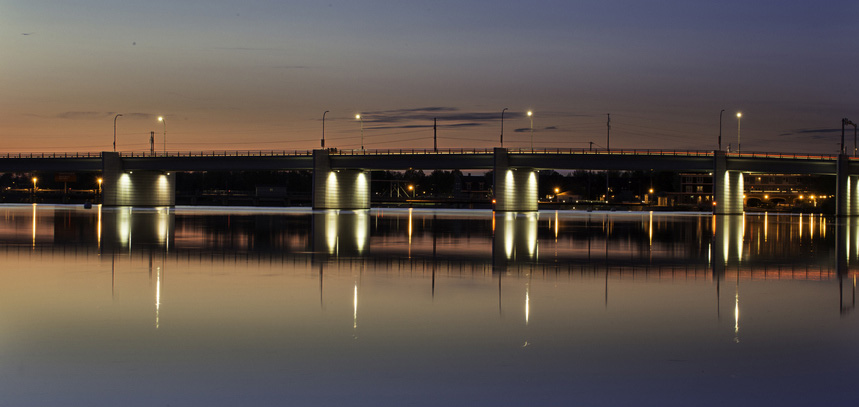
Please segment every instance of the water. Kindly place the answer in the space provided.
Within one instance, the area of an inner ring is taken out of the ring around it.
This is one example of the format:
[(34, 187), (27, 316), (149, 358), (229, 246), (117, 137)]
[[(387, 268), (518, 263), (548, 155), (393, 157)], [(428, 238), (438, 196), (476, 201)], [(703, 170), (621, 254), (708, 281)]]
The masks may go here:
[(751, 215), (719, 218), (698, 214), (549, 212), (493, 215), (487, 211), (376, 210), (359, 212), (259, 209), (111, 209), (24, 205), (0, 207), (0, 274), (0, 405), (190, 406), (205, 405), (656, 405), (804, 405), (855, 400), (859, 357), (855, 301), (859, 222), (806, 215)]

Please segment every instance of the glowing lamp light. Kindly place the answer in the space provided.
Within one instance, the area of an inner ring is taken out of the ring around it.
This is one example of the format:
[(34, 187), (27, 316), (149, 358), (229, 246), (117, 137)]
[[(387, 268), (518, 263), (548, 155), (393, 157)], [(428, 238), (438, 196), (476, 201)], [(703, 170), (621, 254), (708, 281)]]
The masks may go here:
[(740, 112), (738, 112), (736, 116), (738, 117), (736, 118), (740, 118), (742, 117), (742, 113)]
[(529, 110), (528, 112), (527, 110), (527, 116), (531, 117), (533, 114), (533, 112)]

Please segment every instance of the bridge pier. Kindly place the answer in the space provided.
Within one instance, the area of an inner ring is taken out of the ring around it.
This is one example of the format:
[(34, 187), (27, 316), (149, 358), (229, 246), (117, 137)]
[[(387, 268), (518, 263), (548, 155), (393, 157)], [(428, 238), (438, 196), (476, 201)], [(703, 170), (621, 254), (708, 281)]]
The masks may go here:
[(849, 156), (843, 154), (838, 156), (836, 167), (836, 217), (855, 216), (859, 215), (859, 176), (849, 174)]
[(370, 209), (370, 173), (360, 169), (332, 169), (330, 158), (327, 150), (313, 150), (313, 176), (312, 205), (314, 209)]
[(537, 172), (532, 168), (510, 167), (509, 158), (506, 148), (494, 148), (494, 181), (495, 211), (525, 212), (538, 210)]
[(140, 206), (144, 207), (175, 206), (175, 173), (163, 171), (140, 170), (130, 171), (125, 171), (119, 154), (115, 152), (102, 152), (102, 159), (103, 163), (102, 174), (103, 181), (102, 188), (102, 202), (104, 206)]
[(724, 151), (714, 151), (713, 193), (715, 205), (714, 206), (714, 214), (719, 215), (731, 215), (742, 214), (744, 209), (743, 202), (744, 186), (743, 179), (743, 175), (741, 171), (729, 171), (727, 164), (727, 157)]

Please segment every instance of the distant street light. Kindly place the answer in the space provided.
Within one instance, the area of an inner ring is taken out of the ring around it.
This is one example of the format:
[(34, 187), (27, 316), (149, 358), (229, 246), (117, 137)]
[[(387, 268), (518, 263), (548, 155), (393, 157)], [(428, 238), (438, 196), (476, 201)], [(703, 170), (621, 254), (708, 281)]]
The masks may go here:
[(503, 128), (504, 118), (504, 112), (509, 109), (508, 108), (504, 108), (501, 113), (501, 130), (500, 141), (500, 145), (503, 149), (503, 132), (504, 126)]
[(326, 110), (323, 114), (322, 121), (322, 131), (321, 148), (325, 149), (325, 137), (324, 139), (325, 131), (325, 115), (330, 111)]
[(166, 156), (166, 119), (162, 116), (158, 116), (158, 121), (163, 123), (163, 151)]
[(738, 129), (737, 136), (738, 140), (737, 149), (737, 153), (741, 153), (740, 134), (740, 126), (741, 122), (742, 114), (741, 112), (737, 112), (736, 117), (737, 115), (738, 123)]
[(364, 146), (363, 125), (363, 116), (362, 118), (361, 114), (356, 114), (355, 118), (358, 120), (360, 120), (361, 144), (361, 150), (364, 150)]
[(531, 146), (531, 150), (533, 150), (533, 113), (530, 109), (528, 112), (527, 110), (527, 116), (529, 117), (530, 121), (530, 132)]
[(103, 179), (101, 178), (97, 178), (98, 188), (98, 195), (100, 196), (101, 194)]
[(33, 185), (33, 193), (34, 195), (37, 189), (37, 182), (38, 178), (37, 177), (33, 177), (32, 179)]
[(116, 150), (116, 126), (117, 118), (124, 115), (120, 114), (116, 114), (114, 120), (114, 129), (113, 148), (114, 153)]

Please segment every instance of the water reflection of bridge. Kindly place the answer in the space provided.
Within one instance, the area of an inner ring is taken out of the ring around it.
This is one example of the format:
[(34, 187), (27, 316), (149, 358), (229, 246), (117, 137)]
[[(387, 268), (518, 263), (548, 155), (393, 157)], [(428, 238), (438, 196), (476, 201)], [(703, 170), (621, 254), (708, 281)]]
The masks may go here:
[[(293, 216), (256, 214), (245, 216), (177, 216), (175, 210), (121, 208), (98, 211), (96, 221), (86, 216), (55, 216), (48, 221), (33, 211), (32, 237), (19, 235), (19, 245), (4, 245), (6, 250), (22, 246), (45, 251), (89, 250), (93, 246), (102, 254), (132, 255), (162, 251), (168, 259), (204, 262), (258, 262), (302, 264), (323, 264), (325, 268), (350, 267), (359, 264), (378, 270), (446, 270), (457, 273), (606, 273), (613, 273), (622, 277), (653, 279), (678, 278), (690, 279), (715, 278), (824, 280), (848, 273), (859, 259), (859, 221), (844, 218), (838, 224), (819, 216), (791, 217), (764, 215), (717, 216), (687, 216), (685, 221), (667, 220), (651, 213), (631, 214), (591, 213), (560, 216), (558, 212), (504, 213), (491, 216), (464, 218), (437, 212), (401, 211), (329, 211), (300, 213)], [(37, 222), (53, 222), (53, 235), (47, 237)]]

